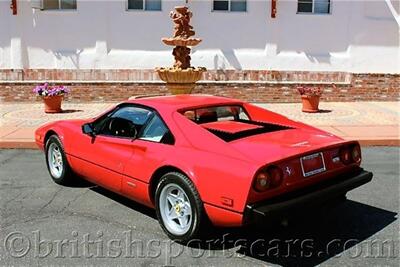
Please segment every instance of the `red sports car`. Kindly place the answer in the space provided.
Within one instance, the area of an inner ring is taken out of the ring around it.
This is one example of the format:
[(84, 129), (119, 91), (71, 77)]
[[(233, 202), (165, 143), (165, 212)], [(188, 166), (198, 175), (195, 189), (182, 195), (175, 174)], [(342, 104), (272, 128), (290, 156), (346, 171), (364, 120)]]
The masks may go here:
[(137, 98), (121, 103), (96, 118), (87, 120), (64, 120), (44, 125), (35, 132), (35, 140), (39, 147), (45, 151), (47, 166), (52, 179), (59, 184), (66, 185), (78, 176), (155, 209), (161, 226), (170, 238), (186, 242), (199, 234), (206, 221), (218, 226), (240, 226), (261, 219), (282, 218), (295, 210), (334, 199), (343, 198), (347, 192), (370, 181), (373, 174), (360, 168), (361, 158), (360, 145), (355, 141), (346, 141), (334, 135), (245, 102), (228, 98), (202, 95), (180, 95)]

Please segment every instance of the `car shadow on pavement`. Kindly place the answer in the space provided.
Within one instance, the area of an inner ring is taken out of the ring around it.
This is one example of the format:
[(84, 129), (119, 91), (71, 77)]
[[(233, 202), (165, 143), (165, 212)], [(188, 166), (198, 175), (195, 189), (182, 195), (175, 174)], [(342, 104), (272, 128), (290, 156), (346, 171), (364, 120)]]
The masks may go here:
[(99, 186), (94, 186), (96, 187), (89, 188), (93, 191), (104, 196), (117, 202), (123, 205), (143, 214), (154, 219), (157, 219), (156, 213), (155, 213), (154, 209), (152, 209), (132, 200), (108, 190), (103, 188)]
[(396, 220), (397, 213), (374, 207), (350, 200), (346, 200), (335, 207), (323, 210), (319, 213), (307, 214), (289, 221), (287, 226), (278, 225), (265, 227), (260, 226), (222, 230), (215, 237), (215, 242), (208, 241), (208, 249), (224, 250), (229, 248), (229, 244), (233, 247), (237, 247), (236, 253), (257, 259), (267, 263), (285, 266), (315, 266), (333, 257), (343, 257), (353, 259), (364, 257), (394, 256), (395, 237), (390, 240), (366, 240)]
[(71, 182), (67, 185), (65, 185), (66, 187), (77, 188), (87, 188), (96, 187), (98, 186), (78, 176), (74, 176)]
[[(208, 228), (201, 240), (197, 239), (186, 245), (193, 248), (211, 251), (216, 251), (220, 254), (233, 249), (239, 255), (250, 257), (263, 261), (268, 264), (276, 264), (284, 266), (314, 266), (334, 257), (343, 257), (353, 259), (361, 257), (378, 257), (392, 252), (395, 240), (387, 240), (367, 239), (396, 220), (397, 213), (350, 200), (345, 200), (339, 204), (322, 209), (318, 212), (304, 213), (291, 219), (286, 226), (280, 224), (256, 225), (238, 228)], [(156, 220), (157, 218), (154, 210), (134, 201), (95, 185), (91, 190), (145, 215)], [(351, 248), (356, 248), (354, 252)]]

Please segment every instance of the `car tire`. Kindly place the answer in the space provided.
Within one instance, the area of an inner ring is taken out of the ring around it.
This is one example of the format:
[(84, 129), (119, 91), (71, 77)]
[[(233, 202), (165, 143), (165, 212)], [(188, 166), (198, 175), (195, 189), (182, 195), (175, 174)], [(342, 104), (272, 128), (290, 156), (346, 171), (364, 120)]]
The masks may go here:
[(155, 194), (155, 205), (157, 217), (163, 231), (173, 240), (180, 243), (185, 244), (201, 235), (201, 230), (205, 225), (208, 220), (205, 215), (203, 204), (195, 187), (191, 180), (186, 176), (178, 172), (171, 172), (162, 176), (157, 186)]
[(56, 183), (62, 185), (69, 185), (73, 184), (74, 180), (74, 176), (66, 157), (62, 143), (57, 135), (53, 135), (48, 138), (45, 148), (46, 162), (47, 168), (52, 179)]

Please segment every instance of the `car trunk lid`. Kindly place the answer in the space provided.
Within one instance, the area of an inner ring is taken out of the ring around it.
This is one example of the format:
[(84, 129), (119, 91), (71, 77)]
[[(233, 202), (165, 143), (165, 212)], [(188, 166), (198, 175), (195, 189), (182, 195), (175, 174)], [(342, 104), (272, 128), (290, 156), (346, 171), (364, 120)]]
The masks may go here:
[(231, 146), (247, 157), (264, 164), (271, 162), (277, 161), (297, 155), (305, 153), (309, 151), (315, 151), (321, 148), (343, 142), (342, 139), (331, 134), (316, 129), (290, 128), (266, 133), (258, 134), (239, 139), (229, 142), (230, 147)]

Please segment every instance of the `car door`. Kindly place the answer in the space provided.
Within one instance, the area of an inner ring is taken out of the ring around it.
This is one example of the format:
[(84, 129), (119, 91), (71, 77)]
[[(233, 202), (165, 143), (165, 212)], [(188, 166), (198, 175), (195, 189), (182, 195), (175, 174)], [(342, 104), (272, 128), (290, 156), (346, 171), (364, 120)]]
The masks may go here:
[(120, 192), (125, 165), (132, 156), (134, 152), (132, 143), (137, 134), (152, 114), (152, 110), (132, 105), (122, 105), (90, 124), (94, 131), (94, 135), (83, 135), (80, 139), (75, 141), (73, 150), (75, 155), (74, 164), (79, 163), (78, 173), (86, 177), (90, 180), (113, 191)]
[(174, 137), (169, 129), (158, 113), (154, 112), (148, 122), (143, 128), (136, 139), (132, 143), (133, 154), (129, 162), (124, 170), (125, 175), (122, 182), (122, 191), (125, 195), (142, 203), (147, 204), (151, 203), (149, 199), (149, 188), (148, 186), (149, 180), (156, 169), (169, 157), (173, 157), (175, 152), (174, 145)]

